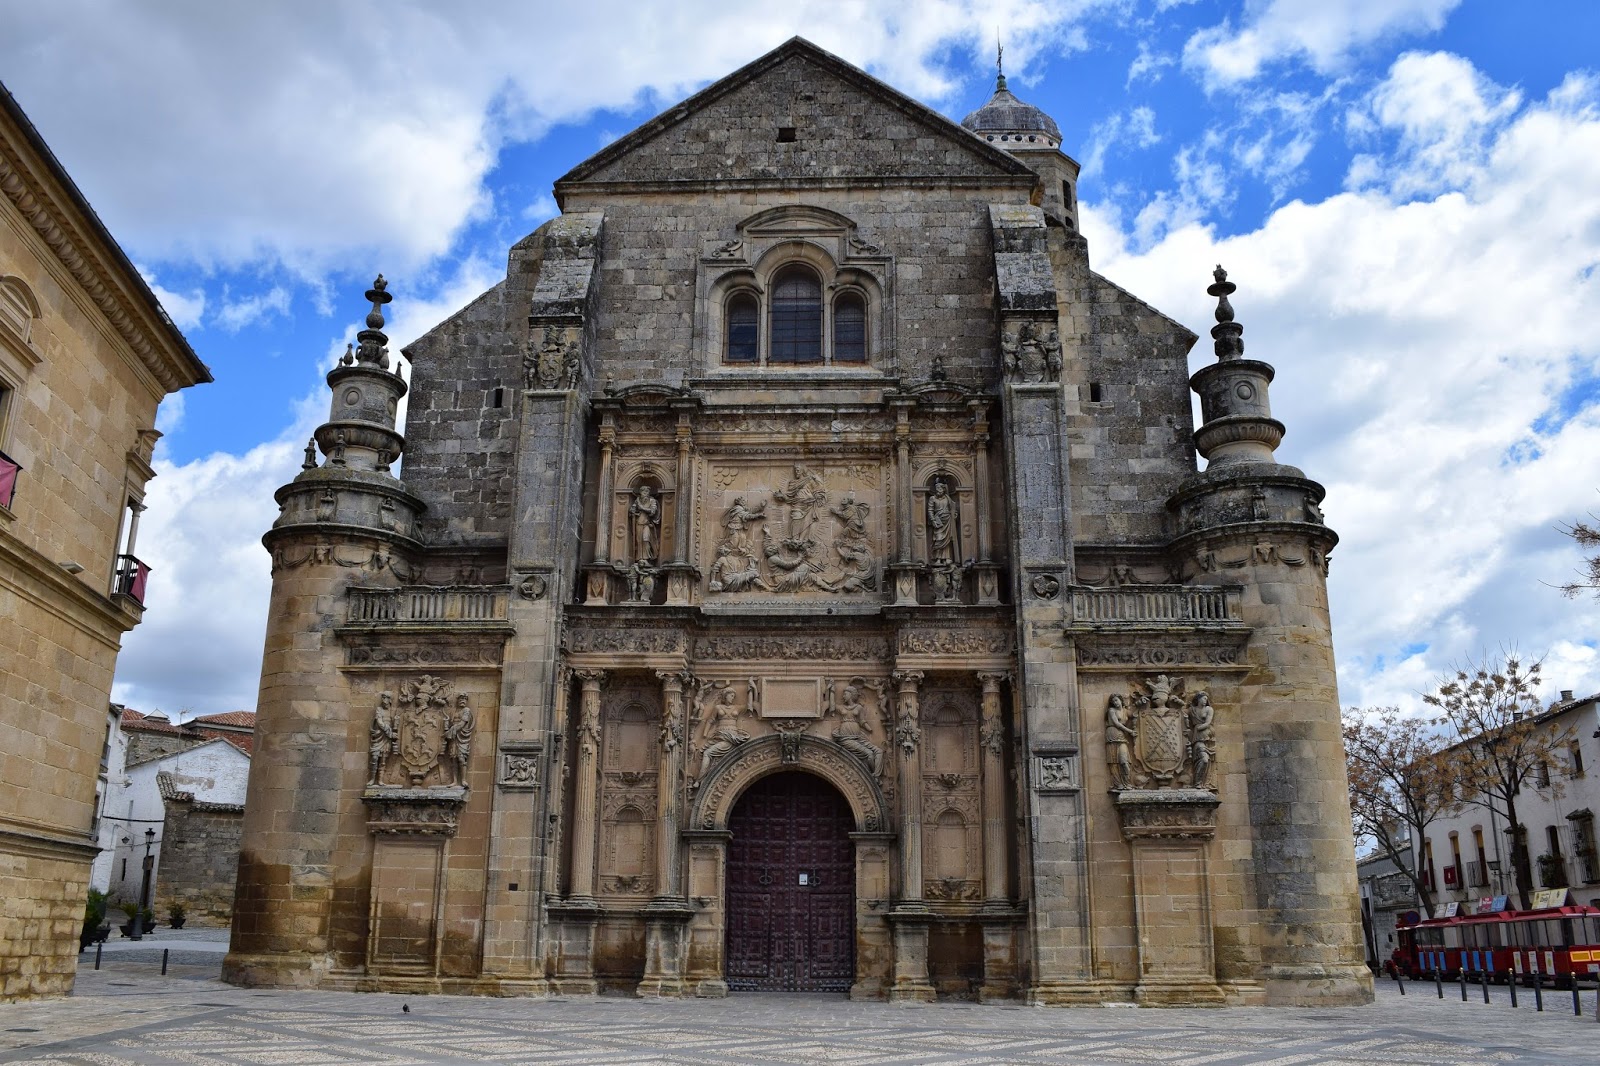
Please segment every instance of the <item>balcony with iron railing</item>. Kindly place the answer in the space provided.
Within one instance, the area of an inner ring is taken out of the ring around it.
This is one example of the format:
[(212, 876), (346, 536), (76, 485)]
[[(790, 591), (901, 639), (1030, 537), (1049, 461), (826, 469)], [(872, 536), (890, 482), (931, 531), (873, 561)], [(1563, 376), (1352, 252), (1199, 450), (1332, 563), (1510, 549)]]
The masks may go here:
[(360, 628), (378, 628), (392, 626), (456, 626), (471, 627), (506, 623), (510, 586), (450, 585), (446, 586), (405, 586), (390, 589), (354, 587), (347, 590), (346, 624)]
[(126, 596), (141, 608), (145, 605), (146, 589), (151, 568), (146, 564), (132, 555), (125, 554), (117, 556), (117, 568), (114, 583), (114, 591), (117, 595)]
[(1235, 626), (1241, 623), (1242, 590), (1236, 587), (1194, 587), (1178, 585), (1131, 585), (1111, 588), (1076, 587), (1071, 591), (1071, 621), (1078, 625), (1212, 625)]
[(14, 498), (16, 486), (19, 476), (24, 468), (18, 463), (0, 450), (0, 509), (10, 510)]

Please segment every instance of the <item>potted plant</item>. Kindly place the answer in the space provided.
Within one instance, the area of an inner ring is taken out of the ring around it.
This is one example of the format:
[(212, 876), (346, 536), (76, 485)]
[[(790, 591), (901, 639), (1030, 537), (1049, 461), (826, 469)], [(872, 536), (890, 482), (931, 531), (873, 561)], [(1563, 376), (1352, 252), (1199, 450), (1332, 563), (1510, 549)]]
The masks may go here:
[(105, 893), (95, 889), (90, 889), (87, 896), (83, 926), (80, 935), (80, 951), (86, 949), (90, 944), (104, 941), (109, 934), (110, 928), (106, 921), (108, 908), (108, 901)]
[(153, 907), (145, 906), (139, 912), (142, 918), (142, 930), (145, 935), (150, 935), (154, 932), (156, 925), (155, 913)]
[(108, 909), (122, 912), (125, 920), (118, 926), (120, 934), (125, 938), (132, 938), (134, 925), (134, 917), (137, 912), (136, 905), (131, 904), (118, 897), (114, 897), (108, 900)]
[(186, 920), (186, 906), (180, 901), (172, 901), (168, 907), (169, 924), (172, 929), (182, 929)]

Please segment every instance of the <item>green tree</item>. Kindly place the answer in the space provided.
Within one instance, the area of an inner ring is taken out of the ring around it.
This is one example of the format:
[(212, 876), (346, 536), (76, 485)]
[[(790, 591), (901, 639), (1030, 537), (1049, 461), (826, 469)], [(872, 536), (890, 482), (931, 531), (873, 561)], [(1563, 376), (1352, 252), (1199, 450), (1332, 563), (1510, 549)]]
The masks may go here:
[[(1540, 682), (1541, 662), (1525, 664), (1515, 653), (1506, 653), (1498, 659), (1473, 662), (1437, 680), (1434, 690), (1422, 698), (1440, 713), (1434, 723), (1446, 729), (1451, 745), (1446, 758), (1471, 799), (1504, 818), (1510, 838), (1512, 863), (1520, 908), (1527, 909), (1534, 884), (1525, 830), (1516, 805), (1521, 792), (1557, 759), (1574, 737), (1570, 729), (1559, 729), (1541, 719), (1542, 706), (1536, 692)], [(1559, 778), (1553, 779), (1551, 788), (1560, 789)]]
[(1412, 848), (1419, 849), (1430, 824), (1457, 807), (1448, 763), (1439, 756), (1445, 742), (1429, 719), (1404, 714), (1396, 707), (1362, 709), (1348, 708), (1342, 716), (1353, 830), (1358, 840), (1372, 841), (1378, 853), (1387, 856), (1408, 878), (1427, 915), (1433, 913), (1433, 891), (1424, 881)]

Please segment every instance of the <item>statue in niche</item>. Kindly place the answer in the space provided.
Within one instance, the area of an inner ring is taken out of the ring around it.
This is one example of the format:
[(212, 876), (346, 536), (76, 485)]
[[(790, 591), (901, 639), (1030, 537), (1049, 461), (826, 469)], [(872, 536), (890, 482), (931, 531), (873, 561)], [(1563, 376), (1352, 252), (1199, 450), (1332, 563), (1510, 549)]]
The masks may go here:
[(467, 693), (456, 695), (456, 714), (445, 726), (446, 753), (454, 763), (456, 770), (456, 783), (465, 787), (467, 780), (467, 770), (475, 727), (474, 715), (469, 705)]
[(1108, 701), (1106, 725), (1106, 737), (1107, 753), (1114, 789), (1128, 789), (1132, 774), (1130, 747), (1135, 735), (1126, 702), (1121, 694), (1113, 694)]
[(660, 503), (649, 484), (640, 484), (629, 502), (630, 525), (632, 533), (632, 557), (635, 563), (654, 564), (659, 558), (659, 547)]
[(385, 691), (380, 694), (378, 705), (369, 733), (369, 786), (381, 785), (382, 772), (389, 758), (396, 753), (398, 746), (398, 734), (393, 715), (393, 692)]
[(741, 726), (739, 720), (743, 712), (738, 705), (736, 693), (732, 687), (724, 685), (715, 689), (716, 694), (711, 698), (711, 705), (704, 717), (703, 733), (706, 745), (703, 751), (700, 772), (702, 778), (708, 773), (714, 761), (730, 753), (739, 745), (749, 740), (749, 735)]
[(950, 493), (947, 479), (939, 478), (934, 480), (926, 500), (926, 521), (930, 562), (935, 566), (956, 564), (959, 560), (959, 545), (958, 536), (959, 520), (957, 499)]
[(648, 603), (653, 600), (657, 577), (657, 569), (646, 562), (639, 561), (632, 564), (627, 571), (627, 578), (629, 590), (629, 602), (640, 603)]
[(834, 696), (834, 682), (830, 679), (827, 684), (827, 701), (824, 717), (838, 715), (840, 723), (830, 736), (838, 745), (866, 763), (874, 777), (880, 776), (882, 768), (883, 749), (870, 738), (873, 732), (872, 715), (867, 712), (861, 701), (862, 687), (872, 688), (881, 702), (882, 696), (882, 681), (874, 684), (861, 678), (852, 678), (840, 692), (836, 702)]
[(788, 506), (788, 540), (799, 541), (804, 537), (815, 519), (818, 507), (826, 501), (828, 494), (821, 477), (804, 464), (796, 463), (793, 468), (793, 475), (783, 488), (773, 492), (773, 500)]
[(1108, 697), (1105, 743), (1113, 790), (1184, 788), (1211, 790), (1216, 756), (1213, 707), (1208, 694), (1202, 690), (1185, 700), (1182, 680), (1162, 674), (1144, 680), (1130, 698), (1118, 692)]

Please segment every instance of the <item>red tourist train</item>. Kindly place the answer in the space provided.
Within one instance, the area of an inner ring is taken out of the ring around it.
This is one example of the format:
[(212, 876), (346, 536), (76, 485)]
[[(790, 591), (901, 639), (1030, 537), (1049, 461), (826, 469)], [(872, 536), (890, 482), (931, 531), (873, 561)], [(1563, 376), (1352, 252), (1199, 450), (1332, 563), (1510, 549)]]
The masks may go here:
[(1555, 985), (1568, 986), (1576, 975), (1588, 979), (1600, 975), (1600, 907), (1557, 905), (1523, 911), (1509, 909), (1493, 910), (1470, 915), (1454, 915), (1397, 925), (1398, 944), (1385, 968), (1391, 973), (1397, 971), (1413, 979), (1431, 977), (1436, 970), (1445, 978), (1456, 979), (1464, 971), (1470, 980), (1487, 971), (1489, 980), (1500, 982), (1515, 974), (1523, 984), (1531, 984), (1536, 972)]

